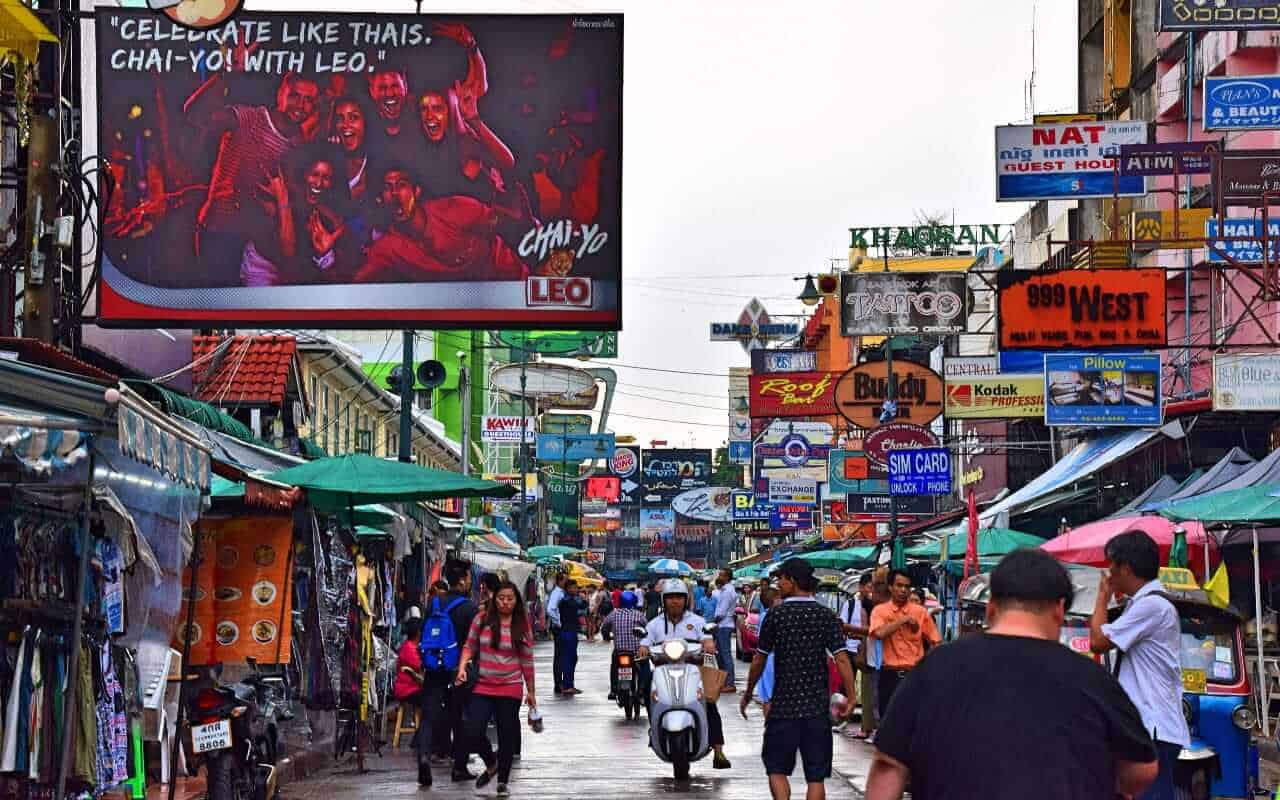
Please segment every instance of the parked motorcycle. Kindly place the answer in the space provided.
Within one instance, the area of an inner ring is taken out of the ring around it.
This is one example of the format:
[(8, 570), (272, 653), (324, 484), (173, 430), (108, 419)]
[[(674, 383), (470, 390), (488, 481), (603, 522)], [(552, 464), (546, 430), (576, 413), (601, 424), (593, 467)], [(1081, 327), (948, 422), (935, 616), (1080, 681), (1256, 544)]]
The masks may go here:
[(289, 718), (282, 676), (263, 676), (255, 659), (247, 659), (251, 672), (240, 682), (228, 685), (221, 684), (222, 665), (218, 664), (188, 676), (186, 691), (186, 725), (183, 740), (186, 748), (188, 771), (194, 774), (202, 761), (207, 768), (208, 800), (275, 800), (278, 791), (276, 768), (279, 744), (278, 721)]
[[(703, 659), (702, 644), (673, 638), (650, 649), (650, 656), (653, 666), (649, 709), (650, 747), (662, 760), (672, 764), (675, 780), (682, 781), (689, 779), (691, 763), (705, 757), (710, 750), (708, 722), (700, 668)], [(643, 629), (637, 629), (637, 635), (643, 635)], [(715, 626), (708, 626), (707, 631), (713, 631)]]
[(644, 701), (644, 691), (641, 681), (641, 664), (632, 653), (613, 652), (613, 664), (615, 677), (612, 689), (619, 707), (623, 709), (627, 720), (638, 719), (640, 715), (640, 709)]

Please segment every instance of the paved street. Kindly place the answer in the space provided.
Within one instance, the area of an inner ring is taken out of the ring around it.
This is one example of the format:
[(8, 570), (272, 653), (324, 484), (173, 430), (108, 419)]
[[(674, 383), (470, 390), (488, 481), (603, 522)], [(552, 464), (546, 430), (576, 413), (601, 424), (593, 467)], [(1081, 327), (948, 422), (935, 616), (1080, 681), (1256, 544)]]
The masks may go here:
[[(549, 642), (537, 645), (538, 689), (546, 726), (542, 735), (523, 727), (523, 759), (517, 761), (510, 786), (513, 797), (552, 800), (559, 798), (589, 798), (603, 800), (674, 794), (731, 798), (767, 798), (767, 783), (759, 755), (762, 726), (758, 707), (753, 708), (745, 722), (736, 711), (736, 695), (722, 698), (719, 706), (725, 723), (728, 756), (734, 764), (732, 770), (713, 771), (710, 757), (694, 764), (691, 782), (677, 786), (669, 765), (657, 759), (648, 748), (646, 721), (626, 723), (620, 709), (606, 699), (610, 645), (597, 640), (594, 644), (581, 643), (577, 682), (584, 694), (565, 701), (552, 696), (550, 674), (552, 652)], [(371, 758), (367, 775), (357, 775), (347, 766), (286, 787), (285, 798), (335, 797), (344, 799), (373, 798), (380, 800), (425, 796), (417, 787), (412, 758), (405, 752), (393, 753), (388, 746), (382, 759)], [(836, 775), (827, 783), (829, 798), (859, 798), (849, 780), (862, 787), (870, 751), (869, 746), (836, 736)], [(472, 784), (450, 784), (446, 767), (434, 771), (436, 783), (429, 796), (448, 798), (487, 796), (495, 792), (496, 782), (478, 792)], [(804, 788), (798, 765), (793, 782), (793, 796), (803, 798)], [(744, 682), (746, 665), (739, 662), (739, 683)], [(479, 761), (475, 758), (471, 771), (479, 772)]]

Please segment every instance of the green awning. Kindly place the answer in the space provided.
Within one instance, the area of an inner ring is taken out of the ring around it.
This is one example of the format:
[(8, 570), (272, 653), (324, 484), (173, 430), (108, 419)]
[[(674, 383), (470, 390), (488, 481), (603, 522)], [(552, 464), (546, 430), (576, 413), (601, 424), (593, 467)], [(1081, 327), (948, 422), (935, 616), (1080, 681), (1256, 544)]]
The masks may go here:
[[(1017, 531), (1000, 528), (978, 530), (978, 557), (1000, 556), (1018, 549), (1039, 547), (1045, 542), (1045, 538)], [(941, 557), (942, 539), (907, 548), (905, 552), (909, 558), (936, 560)], [(947, 537), (947, 550), (949, 559), (961, 559), (967, 554), (968, 536), (966, 532), (956, 532)]]
[(741, 568), (733, 572), (733, 580), (753, 579), (757, 579), (761, 577), (764, 569), (770, 562), (762, 562)]
[(815, 551), (794, 556), (809, 562), (814, 568), (824, 568), (840, 570), (873, 566), (876, 562), (879, 547), (873, 546), (856, 547), (838, 550)]
[(526, 552), (528, 556), (537, 559), (562, 556), (566, 556), (581, 552), (581, 548), (577, 548), (561, 545), (541, 545), (527, 548)]
[(250, 428), (212, 405), (184, 396), (165, 387), (148, 381), (128, 380), (124, 383), (144, 395), (149, 394), (156, 397), (165, 412), (196, 423), (207, 429), (219, 432), (248, 443), (275, 450), (274, 446), (254, 436)]
[(1195, 520), (1208, 525), (1215, 523), (1259, 525), (1280, 523), (1280, 484), (1265, 484), (1190, 498), (1175, 502), (1159, 511), (1160, 515), (1175, 521)]
[(309, 437), (300, 437), (299, 440), (303, 457), (312, 460), (327, 458), (329, 455), (325, 449), (315, 442), (313, 438)]
[(320, 510), (336, 511), (350, 506), (368, 503), (446, 499), (452, 497), (486, 497), (509, 498), (516, 493), (515, 487), (505, 483), (473, 478), (454, 472), (423, 467), (415, 464), (383, 459), (365, 454), (348, 454), (340, 456), (320, 459), (286, 469), (268, 476), (273, 481), (306, 489), (311, 505)]

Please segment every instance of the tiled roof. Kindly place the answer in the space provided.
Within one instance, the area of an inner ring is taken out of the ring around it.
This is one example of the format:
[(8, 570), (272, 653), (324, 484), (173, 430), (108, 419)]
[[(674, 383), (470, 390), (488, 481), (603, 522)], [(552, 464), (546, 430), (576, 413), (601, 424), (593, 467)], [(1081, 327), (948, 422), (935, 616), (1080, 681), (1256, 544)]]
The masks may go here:
[(207, 358), (226, 342), (226, 337), (208, 336), (193, 336), (193, 361), (199, 362), (193, 367), (194, 393), (199, 400), (221, 406), (283, 405), (288, 387), (290, 371), (297, 352), (296, 340), (291, 336), (266, 335), (262, 336), (234, 336), (218, 355)]
[(40, 340), (14, 337), (0, 337), (0, 351), (17, 352), (18, 360), (26, 363), (42, 366), (94, 380), (112, 383), (118, 382), (118, 377), (69, 354), (54, 346)]

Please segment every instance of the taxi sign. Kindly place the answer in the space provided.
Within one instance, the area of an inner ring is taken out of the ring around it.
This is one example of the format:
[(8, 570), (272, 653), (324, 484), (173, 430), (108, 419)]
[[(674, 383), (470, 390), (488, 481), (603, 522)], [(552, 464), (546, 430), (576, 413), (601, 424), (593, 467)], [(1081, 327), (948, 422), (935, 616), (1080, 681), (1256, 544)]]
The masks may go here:
[(1193, 574), (1189, 569), (1183, 568), (1164, 567), (1159, 569), (1159, 581), (1166, 588), (1171, 590), (1192, 591), (1200, 588)]
[(1181, 672), (1184, 691), (1193, 694), (1204, 694), (1206, 691), (1206, 680), (1207, 674), (1205, 670), (1184, 668)]

